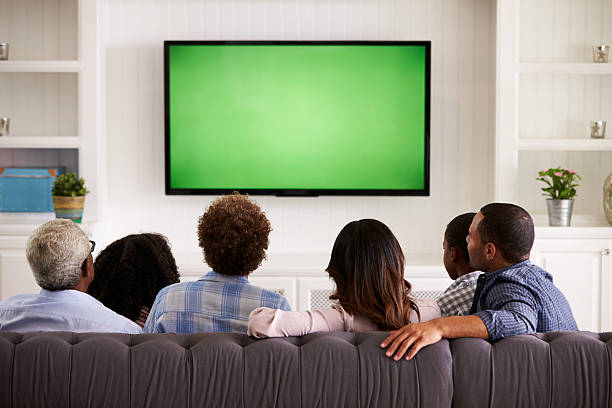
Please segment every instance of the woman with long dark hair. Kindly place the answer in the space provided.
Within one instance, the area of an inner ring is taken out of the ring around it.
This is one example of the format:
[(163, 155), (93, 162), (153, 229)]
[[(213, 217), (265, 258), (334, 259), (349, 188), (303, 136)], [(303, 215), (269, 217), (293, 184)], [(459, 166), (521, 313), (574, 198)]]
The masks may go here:
[(258, 337), (300, 336), (308, 333), (324, 331), (357, 331), (394, 330), (412, 322), (425, 321), (440, 317), (440, 311), (435, 301), (431, 299), (412, 299), (410, 295), (411, 287), (410, 283), (404, 280), (404, 269), (405, 259), (398, 241), (388, 227), (380, 221), (369, 219), (350, 222), (340, 232), (334, 244), (329, 264), (326, 270), (336, 285), (336, 290), (329, 298), (338, 302), (330, 308), (304, 312), (284, 311), (266, 308), (259, 308), (250, 313), (248, 334)]
[(165, 236), (155, 233), (142, 233), (129, 235), (113, 242), (100, 252), (95, 261), (94, 266), (95, 278), (88, 288), (88, 293), (109, 308), (133, 321), (143, 327), (149, 312), (158, 292), (166, 286), (179, 282), (179, 276), (175, 260)]

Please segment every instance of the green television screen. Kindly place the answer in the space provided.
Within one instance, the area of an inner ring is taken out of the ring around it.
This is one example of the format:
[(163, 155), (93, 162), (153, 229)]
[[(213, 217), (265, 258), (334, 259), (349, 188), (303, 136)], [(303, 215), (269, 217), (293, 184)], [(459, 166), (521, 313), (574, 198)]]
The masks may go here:
[(253, 194), (302, 195), (429, 195), (429, 132), (430, 42), (220, 42), (166, 41), (164, 45), (165, 67), (165, 168), (166, 194), (222, 194), (237, 191)]

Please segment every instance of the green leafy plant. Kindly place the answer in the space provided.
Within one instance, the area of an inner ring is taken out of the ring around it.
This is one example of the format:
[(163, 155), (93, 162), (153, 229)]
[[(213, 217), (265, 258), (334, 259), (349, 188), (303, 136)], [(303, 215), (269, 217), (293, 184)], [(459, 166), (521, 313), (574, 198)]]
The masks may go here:
[(66, 174), (62, 174), (56, 177), (52, 191), (52, 195), (57, 196), (71, 196), (73, 197), (86, 195), (89, 191), (85, 188), (85, 182), (83, 178), (77, 178), (76, 173), (68, 173)]
[(546, 187), (541, 188), (543, 195), (552, 199), (571, 199), (575, 197), (576, 193), (576, 189), (579, 185), (576, 180), (581, 180), (581, 178), (574, 170), (559, 167), (555, 168), (551, 168), (538, 172), (537, 180), (546, 183)]

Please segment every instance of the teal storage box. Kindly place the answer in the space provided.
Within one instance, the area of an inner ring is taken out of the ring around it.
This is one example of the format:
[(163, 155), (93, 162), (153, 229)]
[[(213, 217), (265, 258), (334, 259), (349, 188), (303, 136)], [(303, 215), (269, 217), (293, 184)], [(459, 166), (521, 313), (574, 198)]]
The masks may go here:
[(52, 189), (56, 176), (63, 173), (63, 168), (0, 168), (0, 211), (5, 212), (54, 212), (52, 196)]

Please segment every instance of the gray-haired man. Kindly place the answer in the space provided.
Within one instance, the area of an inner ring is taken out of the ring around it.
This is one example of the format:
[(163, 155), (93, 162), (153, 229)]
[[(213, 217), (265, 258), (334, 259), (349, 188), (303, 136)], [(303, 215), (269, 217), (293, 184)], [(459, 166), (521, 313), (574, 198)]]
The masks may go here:
[(91, 254), (95, 245), (75, 223), (64, 219), (55, 219), (40, 226), (34, 231), (27, 244), (26, 255), (38, 285), (42, 288), (40, 293), (16, 295), (0, 303), (0, 330), (20, 332), (37, 331), (109, 332), (119, 332), (136, 334), (141, 333), (140, 327), (126, 318), (117, 314), (86, 293), (87, 288), (94, 278), (93, 258)]

